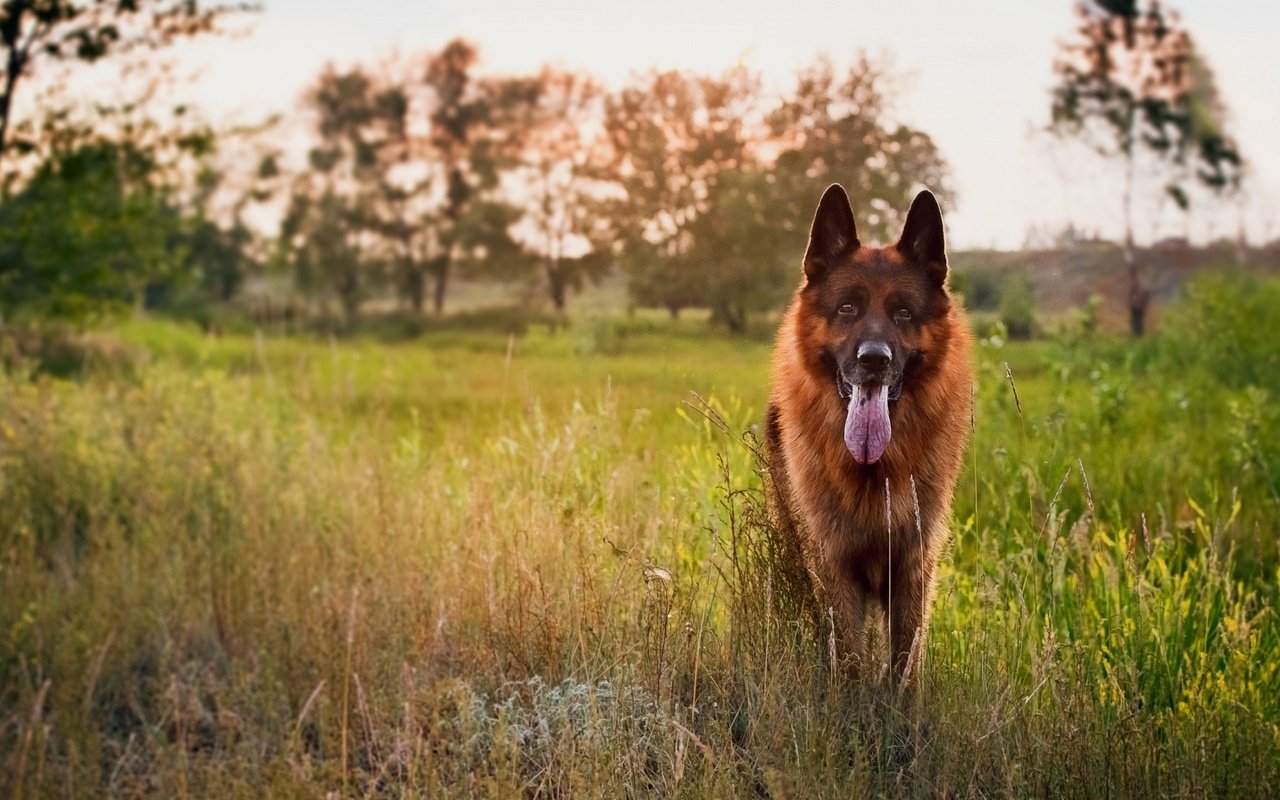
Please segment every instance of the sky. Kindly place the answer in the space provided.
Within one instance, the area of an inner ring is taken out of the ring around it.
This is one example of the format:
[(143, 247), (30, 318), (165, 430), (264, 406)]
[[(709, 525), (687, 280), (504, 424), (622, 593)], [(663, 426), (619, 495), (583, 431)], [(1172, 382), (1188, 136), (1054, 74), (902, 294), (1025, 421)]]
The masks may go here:
[[(741, 62), (760, 73), (767, 88), (785, 90), (795, 72), (821, 52), (846, 65), (860, 49), (887, 58), (905, 82), (894, 108), (895, 119), (931, 134), (949, 165), (956, 202), (944, 211), (952, 246), (1019, 248), (1033, 226), (1056, 232), (1070, 222), (1080, 231), (1118, 238), (1121, 189), (1106, 166), (1045, 136), (1055, 44), (1069, 34), (1073, 21), (1070, 0), (849, 0), (844, 3), (668, 0), (436, 0), (266, 0), (249, 35), (186, 46), (200, 71), (191, 93), (215, 121), (249, 121), (272, 112), (297, 113), (303, 91), (327, 62), (342, 66), (435, 49), (457, 35), (479, 43), (484, 71), (496, 73), (530, 71), (547, 62), (591, 72), (614, 88), (634, 73), (654, 66), (716, 72)], [(1138, 232), (1140, 240), (1169, 235), (1190, 235), (1194, 240), (1236, 235), (1242, 225), (1253, 242), (1280, 236), (1280, 149), (1272, 146), (1280, 127), (1280, 52), (1273, 41), (1280, 30), (1280, 4), (1258, 0), (1171, 0), (1214, 71), (1230, 114), (1229, 127), (1249, 163), (1248, 197), (1218, 214), (1194, 214), (1189, 221), (1168, 211)]]

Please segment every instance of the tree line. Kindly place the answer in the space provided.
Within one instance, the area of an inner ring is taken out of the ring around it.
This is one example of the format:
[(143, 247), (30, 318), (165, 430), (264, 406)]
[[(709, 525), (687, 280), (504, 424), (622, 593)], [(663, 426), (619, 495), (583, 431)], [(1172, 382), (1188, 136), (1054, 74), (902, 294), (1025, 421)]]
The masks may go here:
[[(893, 118), (897, 77), (882, 63), (860, 54), (846, 64), (818, 57), (779, 91), (741, 65), (716, 74), (654, 69), (610, 90), (590, 75), (549, 66), (522, 76), (487, 74), (477, 44), (458, 38), (435, 52), (322, 71), (305, 93), (297, 119), (305, 121), (305, 138), (273, 126), (259, 131), (216, 131), (184, 107), (158, 118), (143, 101), (45, 108), (40, 119), (11, 120), (14, 95), (43, 63), (92, 63), (123, 52), (156, 51), (187, 37), (217, 34), (220, 19), (247, 11), (247, 6), (164, 0), (75, 4), (54, 0), (3, 0), (0, 4), (0, 46), (6, 67), (0, 87), (0, 312), (7, 318), (88, 320), (138, 305), (187, 311), (234, 301), (256, 276), (271, 276), (314, 313), (350, 320), (373, 299), (393, 298), (412, 315), (443, 314), (458, 279), (520, 283), (541, 293), (550, 307), (563, 312), (571, 294), (611, 273), (625, 273), (631, 303), (671, 312), (703, 307), (730, 330), (742, 331), (750, 314), (780, 306), (791, 290), (814, 199), (830, 181), (848, 186), (861, 232), (870, 240), (892, 240), (914, 193), (925, 186), (949, 202), (946, 162), (928, 134)], [(1134, 162), (1144, 152), (1173, 165), (1168, 193), (1185, 209), (1191, 180), (1219, 190), (1238, 181), (1239, 158), (1219, 124), (1222, 114), (1209, 74), (1184, 32), (1154, 5), (1081, 3), (1078, 36), (1062, 45), (1052, 103), (1054, 132), (1087, 140), (1127, 169), (1126, 198), (1132, 198)], [(255, 154), (230, 163), (225, 152), (233, 142)], [(248, 222), (265, 215), (279, 221), (265, 230)], [(1122, 55), (1144, 47), (1155, 59)]]
[(589, 76), (548, 66), (531, 75), (494, 77), (478, 72), (479, 53), (472, 43), (457, 39), (422, 60), (324, 72), (305, 97), (316, 137), (306, 165), (281, 190), (288, 199), (275, 257), (292, 271), (297, 286), (352, 317), (372, 292), (392, 290), (413, 313), (443, 312), (453, 276), (535, 283), (555, 310), (563, 312), (569, 293), (615, 268), (625, 271), (633, 303), (671, 311), (702, 306), (732, 330), (742, 330), (749, 313), (777, 306), (791, 287), (815, 188), (835, 179), (855, 187), (867, 233), (888, 236), (915, 190), (926, 184), (945, 192), (945, 163), (927, 134), (891, 120), (887, 108), (892, 75), (864, 56), (843, 70), (821, 58), (799, 75), (788, 93), (770, 100), (756, 75), (741, 67), (716, 75), (651, 70), (611, 93)]
[[(924, 185), (946, 194), (944, 160), (927, 134), (892, 120), (888, 112), (894, 76), (864, 55), (845, 68), (819, 58), (780, 96), (767, 95), (759, 77), (740, 66), (715, 75), (673, 70), (644, 72), (613, 92), (589, 75), (548, 66), (527, 75), (487, 75), (477, 46), (460, 38), (427, 55), (341, 69), (327, 68), (306, 91), (302, 109), (309, 131), (304, 160), (268, 130), (253, 170), (227, 170), (217, 156), (224, 139), (211, 129), (141, 121), (137, 109), (105, 111), (81, 124), (22, 125), (23, 139), (0, 143), (4, 180), (0, 214), (0, 309), (11, 319), (26, 316), (84, 319), (137, 304), (178, 307), (231, 301), (255, 274), (287, 276), (294, 292), (320, 313), (352, 319), (371, 298), (393, 297), (412, 314), (443, 313), (455, 278), (519, 282), (536, 287), (550, 307), (563, 312), (571, 293), (613, 271), (625, 272), (633, 304), (668, 309), (707, 308), (728, 328), (741, 331), (749, 313), (778, 306), (790, 288), (816, 188), (837, 180), (852, 187), (867, 236), (888, 236), (915, 191)], [(263, 234), (245, 221), (250, 208), (274, 210), (279, 230)], [(28, 8), (28, 32), (46, 25)]]

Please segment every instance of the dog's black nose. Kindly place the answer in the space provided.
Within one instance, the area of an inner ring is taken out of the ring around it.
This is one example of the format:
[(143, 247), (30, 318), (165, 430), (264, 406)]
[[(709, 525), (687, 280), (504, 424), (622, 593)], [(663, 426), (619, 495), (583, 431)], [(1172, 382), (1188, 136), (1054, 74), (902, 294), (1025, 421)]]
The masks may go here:
[(878, 341), (864, 342), (859, 348), (857, 354), (858, 361), (861, 366), (869, 370), (882, 370), (888, 366), (892, 358), (890, 349), (886, 343)]

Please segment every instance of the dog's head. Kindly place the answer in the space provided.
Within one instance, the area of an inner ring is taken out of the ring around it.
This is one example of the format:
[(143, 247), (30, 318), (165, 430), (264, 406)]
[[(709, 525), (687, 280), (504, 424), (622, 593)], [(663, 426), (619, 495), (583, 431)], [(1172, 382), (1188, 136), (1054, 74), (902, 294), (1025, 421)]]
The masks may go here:
[(832, 184), (823, 195), (814, 218), (804, 262), (805, 283), (800, 295), (812, 324), (810, 334), (820, 345), (822, 363), (831, 371), (831, 390), (849, 403), (845, 434), (846, 443), (858, 463), (874, 463), (883, 453), (890, 439), (889, 404), (910, 389), (911, 378), (933, 345), (931, 324), (947, 314), (951, 304), (946, 285), (947, 268), (942, 218), (936, 199), (927, 191), (920, 192), (910, 208), (900, 240), (884, 249), (861, 245), (848, 198), (842, 186)]

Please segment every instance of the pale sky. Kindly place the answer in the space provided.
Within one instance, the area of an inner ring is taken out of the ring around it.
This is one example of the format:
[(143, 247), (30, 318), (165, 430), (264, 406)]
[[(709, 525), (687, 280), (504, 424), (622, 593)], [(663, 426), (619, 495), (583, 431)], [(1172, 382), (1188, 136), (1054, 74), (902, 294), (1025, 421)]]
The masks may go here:
[[(547, 62), (588, 70), (616, 88), (633, 72), (653, 66), (716, 72), (741, 61), (760, 73), (768, 87), (787, 88), (795, 71), (823, 51), (841, 65), (860, 49), (889, 56), (897, 72), (908, 79), (895, 107), (897, 118), (932, 135), (950, 166), (957, 202), (946, 213), (952, 246), (1018, 248), (1032, 224), (1059, 228), (1068, 222), (1111, 238), (1119, 235), (1119, 187), (1108, 185), (1107, 170), (1032, 133), (1047, 121), (1054, 44), (1073, 27), (1070, 0), (850, 0), (845, 3), (665, 0), (616, 1), (410, 0), (267, 0), (250, 36), (195, 46), (206, 66), (193, 93), (215, 119), (247, 121), (274, 111), (296, 113), (301, 94), (327, 61), (342, 65), (434, 49), (460, 34), (480, 44), (483, 70), (500, 74), (532, 70)], [(1253, 241), (1280, 236), (1280, 149), (1272, 145), (1280, 129), (1280, 4), (1261, 0), (1172, 0), (1214, 71), (1231, 116), (1229, 126), (1250, 164), (1249, 195), (1244, 208), (1186, 222), (1167, 213), (1158, 235), (1234, 236), (1243, 220)]]

